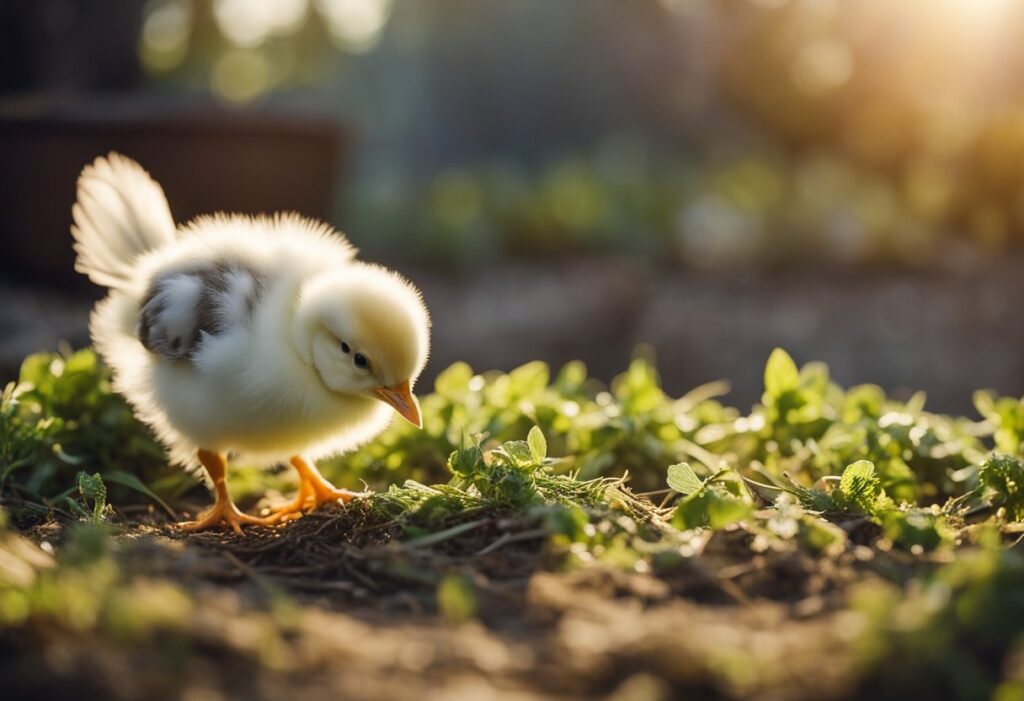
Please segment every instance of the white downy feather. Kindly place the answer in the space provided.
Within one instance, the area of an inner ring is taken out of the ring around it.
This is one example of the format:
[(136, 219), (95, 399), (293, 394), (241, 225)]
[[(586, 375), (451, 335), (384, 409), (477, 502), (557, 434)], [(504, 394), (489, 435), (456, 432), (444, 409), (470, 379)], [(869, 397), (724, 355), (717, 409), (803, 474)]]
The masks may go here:
[(163, 190), (137, 163), (116, 153), (100, 157), (84, 169), (78, 181), (77, 201), (72, 210), (74, 224), (71, 230), (76, 241), (74, 247), (78, 255), (75, 269), (86, 274), (94, 282), (105, 287), (124, 288), (134, 278), (132, 264), (140, 255), (173, 242), (176, 236), (175, 226)]

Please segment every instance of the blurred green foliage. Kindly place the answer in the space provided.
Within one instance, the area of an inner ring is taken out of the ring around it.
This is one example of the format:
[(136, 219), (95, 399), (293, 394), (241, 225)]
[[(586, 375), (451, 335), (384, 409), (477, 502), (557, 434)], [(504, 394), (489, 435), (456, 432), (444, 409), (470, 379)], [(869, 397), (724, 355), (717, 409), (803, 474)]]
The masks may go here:
[(993, 436), (997, 449), (1005, 453), (1016, 454), (1020, 452), (1022, 440), (1024, 436), (1024, 399), (1019, 399), (1008, 397), (997, 397), (990, 391), (979, 391), (974, 394), (974, 403), (979, 413), (989, 421), (994, 432)]
[(989, 532), (982, 539), (984, 547), (968, 553), (920, 578), (909, 591), (877, 582), (861, 585), (852, 598), (853, 607), (867, 624), (857, 641), (862, 669), (868, 673), (859, 692), (865, 698), (896, 699), (911, 697), (967, 700), (982, 698), (1015, 698), (1021, 687), (1024, 608), (1024, 560), (1018, 550), (1000, 547), (997, 534)]
[(126, 579), (109, 551), (111, 545), (108, 528), (97, 524), (83, 524), (73, 528), (55, 556), (3, 526), (0, 530), (0, 629), (23, 626), (30, 623), (48, 625), (74, 633), (89, 633), (99, 630), (125, 642), (133, 642), (152, 637), (155, 633), (181, 631), (187, 626), (192, 607), (191, 601), (184, 591), (167, 581), (146, 578)]
[[(582, 254), (627, 255), (654, 263), (668, 261), (701, 268), (776, 267), (803, 263), (896, 264), (919, 268), (951, 265), (1017, 245), (1015, 211), (1009, 201), (997, 209), (977, 193), (958, 192), (953, 173), (943, 171), (941, 186), (931, 181), (940, 176), (910, 168), (904, 177), (885, 175), (827, 150), (785, 158), (768, 148), (731, 159), (665, 164), (652, 159), (624, 178), (619, 165), (600, 154), (565, 154), (536, 170), (497, 162), (471, 163), (445, 170), (426, 183), (400, 182), (386, 189), (358, 181), (348, 200), (350, 214), (346, 223), (359, 245), (372, 255), (385, 255), (443, 267), (471, 268), (508, 259), (559, 258)], [(917, 196), (914, 189), (942, 187), (938, 192)], [(360, 231), (373, 231), (373, 238), (360, 238)], [(922, 205), (915, 198), (931, 198)]]
[[(153, 0), (146, 5), (137, 48), (151, 88), (160, 95), (206, 91), (226, 102), (330, 105), (352, 120), (362, 148), (343, 222), (364, 249), (468, 268), (509, 255), (618, 252), (709, 267), (790, 263), (807, 259), (850, 263), (955, 264), (1020, 244), (1024, 227), (1019, 198), (1024, 184), (1022, 82), (1012, 71), (1024, 18), (1019, 4), (1002, 0), (812, 2), (687, 0), (523, 2), (480, 1), (467, 13), (457, 13), (444, 2), (396, 3), (391, 0), (295, 0), (252, 7), (243, 0)], [(498, 29), (506, 41), (481, 43), (478, 37)]]
[(0, 493), (15, 516), (45, 516), (49, 510), (67, 508), (79, 515), (83, 514), (72, 496), (88, 500), (87, 508), (96, 519), (106, 510), (106, 483), (111, 484), (111, 501), (125, 501), (131, 493), (140, 493), (160, 504), (192, 487), (194, 482), (180, 471), (168, 467), (162, 449), (149, 432), (136, 421), (128, 404), (111, 390), (109, 373), (100, 366), (96, 355), (89, 349), (67, 354), (36, 354), (24, 360), (18, 382), (7, 384), (0, 399)]

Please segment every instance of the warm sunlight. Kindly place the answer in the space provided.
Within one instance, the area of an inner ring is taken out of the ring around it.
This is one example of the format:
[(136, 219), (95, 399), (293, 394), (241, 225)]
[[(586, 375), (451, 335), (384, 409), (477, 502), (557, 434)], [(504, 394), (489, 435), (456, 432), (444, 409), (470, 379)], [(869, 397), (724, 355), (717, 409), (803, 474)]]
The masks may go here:
[(548, 700), (1024, 701), (1024, 0), (0, 0), (0, 697), (3, 701)]
[(985, 23), (993, 26), (1007, 19), (1008, 12), (1020, 3), (1016, 0), (937, 0), (936, 5), (945, 5), (947, 10), (965, 19), (972, 18), (976, 21)]

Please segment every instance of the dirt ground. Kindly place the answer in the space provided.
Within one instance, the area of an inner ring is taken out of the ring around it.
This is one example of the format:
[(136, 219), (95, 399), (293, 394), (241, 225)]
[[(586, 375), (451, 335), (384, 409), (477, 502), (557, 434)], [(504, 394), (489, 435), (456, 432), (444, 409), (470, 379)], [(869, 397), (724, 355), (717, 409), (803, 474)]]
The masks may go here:
[[(193, 602), (185, 634), (138, 644), (96, 635), (44, 630), (0, 639), (0, 671), (10, 699), (305, 699), (635, 699), (702, 698), (834, 699), (857, 697), (854, 641), (860, 623), (843, 609), (847, 585), (878, 570), (901, 567), (898, 554), (881, 559), (868, 547), (855, 547), (838, 560), (818, 560), (800, 552), (751, 554), (748, 534), (738, 531), (708, 534), (696, 546), (703, 549), (701, 558), (683, 558), (657, 575), (595, 565), (564, 571), (536, 533), (506, 523), (484, 522), (455, 537), (423, 547), (397, 542), (364, 525), (366, 514), (352, 507), (314, 514), (279, 529), (251, 528), (242, 537), (218, 531), (186, 536), (165, 525), (127, 525), (115, 541), (114, 557), (127, 577), (144, 589), (170, 581), (183, 588)], [(476, 614), (457, 618), (438, 604), (438, 583), (451, 575), (470, 584)], [(37, 542), (60, 540), (60, 527), (50, 523), (28, 534)]]

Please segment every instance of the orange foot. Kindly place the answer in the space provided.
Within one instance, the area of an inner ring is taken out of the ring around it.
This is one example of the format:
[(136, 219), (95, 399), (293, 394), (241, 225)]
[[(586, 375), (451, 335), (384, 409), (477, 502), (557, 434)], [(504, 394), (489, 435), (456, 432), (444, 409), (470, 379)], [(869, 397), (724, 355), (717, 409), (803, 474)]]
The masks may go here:
[(224, 455), (200, 449), (198, 456), (214, 484), (216, 495), (215, 505), (196, 520), (183, 522), (177, 524), (182, 530), (190, 532), (212, 528), (221, 525), (228, 525), (237, 533), (242, 534), (241, 525), (270, 525), (272, 521), (248, 515), (240, 511), (230, 499), (226, 484), (226, 459)]
[(228, 525), (238, 534), (242, 533), (241, 525), (272, 525), (273, 521), (248, 515), (241, 511), (229, 500), (218, 499), (213, 507), (196, 520), (177, 523), (182, 530), (189, 532), (203, 530), (222, 525)]
[(315, 510), (323, 504), (340, 501), (346, 503), (359, 496), (365, 496), (365, 493), (359, 493), (334, 487), (315, 467), (299, 456), (293, 456), (290, 461), (298, 473), (300, 479), (299, 490), (295, 499), (287, 504), (272, 510), (263, 522), (270, 524), (291, 520), (301, 517), (302, 513)]

